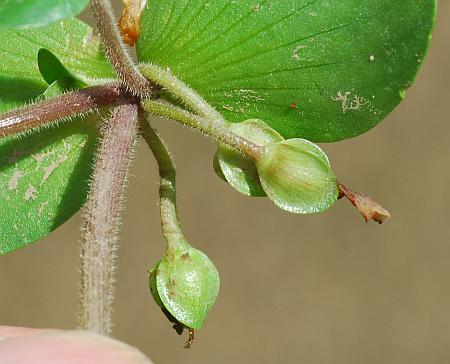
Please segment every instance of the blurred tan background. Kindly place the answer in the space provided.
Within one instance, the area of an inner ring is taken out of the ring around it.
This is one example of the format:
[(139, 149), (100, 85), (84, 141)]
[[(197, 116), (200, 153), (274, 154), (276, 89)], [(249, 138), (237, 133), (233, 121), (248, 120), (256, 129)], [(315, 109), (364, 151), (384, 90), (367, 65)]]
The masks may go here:
[[(430, 53), (415, 83), (404, 102), (377, 128), (358, 138), (324, 146), (340, 179), (355, 189), (371, 195), (389, 209), (393, 217), (385, 225), (365, 224), (357, 212), (344, 200), (324, 214), (311, 216), (297, 216), (282, 212), (266, 200), (244, 198), (216, 177), (211, 166), (215, 145), (202, 136), (165, 121), (155, 122), (171, 147), (178, 164), (179, 205), (182, 222), (190, 241), (209, 255), (218, 267), (222, 282), (220, 296), (192, 350), (181, 349), (185, 339), (178, 337), (151, 298), (147, 288), (147, 268), (162, 256), (164, 249), (158, 219), (156, 166), (145, 146), (139, 145), (126, 194), (126, 206), (120, 252), (115, 320), (115, 336), (137, 347), (159, 364), (184, 363), (305, 363), (309, 364), (450, 363), (450, 164), (450, 2), (442, 0)], [(46, 239), (31, 247), (0, 258), (0, 320), (2, 324), (42, 327), (73, 328), (76, 324), (78, 284), (78, 247), (80, 214)]]

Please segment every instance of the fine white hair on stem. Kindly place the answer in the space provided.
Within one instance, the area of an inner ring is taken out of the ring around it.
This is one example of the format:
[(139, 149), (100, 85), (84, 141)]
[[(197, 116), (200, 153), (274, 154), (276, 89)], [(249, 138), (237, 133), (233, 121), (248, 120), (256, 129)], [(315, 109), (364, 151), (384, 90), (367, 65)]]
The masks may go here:
[(148, 63), (143, 63), (138, 66), (144, 76), (160, 85), (176, 99), (182, 102), (186, 106), (200, 116), (207, 118), (220, 123), (225, 123), (225, 121), (220, 113), (217, 111), (194, 90), (171, 73), (170, 69), (166, 68), (162, 68), (156, 65)]
[(218, 141), (226, 144), (254, 161), (258, 160), (263, 152), (263, 147), (257, 145), (249, 140), (238, 135), (229, 130), (224, 123), (213, 119), (209, 119), (198, 116), (178, 107), (158, 101), (152, 100), (145, 100), (141, 102), (141, 107), (148, 112), (152, 113), (155, 115), (176, 121), (186, 126), (193, 128)]
[(95, 111), (102, 107), (117, 104), (125, 93), (125, 89), (121, 87), (118, 83), (112, 83), (99, 86), (93, 86), (80, 90), (68, 92), (54, 98), (30, 104), (24, 107), (16, 109), (0, 115), (0, 138), (25, 132), (54, 123), (56, 121), (67, 120), (79, 115), (81, 116), (91, 111)]
[(151, 97), (157, 89), (155, 85), (149, 81), (142, 75), (130, 56), (127, 52), (120, 35), (113, 13), (110, 3), (106, 0), (91, 0), (92, 9), (95, 16), (98, 29), (108, 57), (121, 80), (132, 94), (144, 97)]
[(108, 122), (104, 123), (102, 140), (98, 151), (91, 183), (90, 193), (85, 212), (85, 222), (82, 228), (81, 255), (81, 269), (80, 306), (79, 324), (80, 328), (104, 335), (110, 334), (112, 327), (112, 307), (114, 292), (116, 257), (116, 252), (118, 245), (118, 233), (120, 226), (120, 216), (122, 195), (127, 176), (128, 167), (132, 156), (137, 133), (138, 119), (138, 105), (130, 103), (115, 107)]

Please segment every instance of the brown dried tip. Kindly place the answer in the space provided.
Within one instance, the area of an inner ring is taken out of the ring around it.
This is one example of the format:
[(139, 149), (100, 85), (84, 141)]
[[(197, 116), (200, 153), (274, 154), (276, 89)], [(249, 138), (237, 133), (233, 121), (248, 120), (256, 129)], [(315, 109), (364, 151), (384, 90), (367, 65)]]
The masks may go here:
[(188, 328), (189, 334), (188, 339), (185, 345), (184, 346), (185, 349), (190, 349), (193, 343), (195, 338), (195, 334), (194, 329), (190, 328)]
[(142, 12), (145, 7), (147, 0), (122, 0), (125, 6), (118, 24), (123, 41), (130, 46), (134, 46), (140, 34), (140, 19)]
[(346, 197), (360, 212), (364, 218), (366, 222), (372, 219), (380, 224), (382, 224), (386, 219), (390, 218), (391, 214), (380, 205), (369, 197), (366, 196), (361, 193), (356, 193), (352, 191), (342, 184), (340, 183), (338, 184), (339, 190), (339, 198)]

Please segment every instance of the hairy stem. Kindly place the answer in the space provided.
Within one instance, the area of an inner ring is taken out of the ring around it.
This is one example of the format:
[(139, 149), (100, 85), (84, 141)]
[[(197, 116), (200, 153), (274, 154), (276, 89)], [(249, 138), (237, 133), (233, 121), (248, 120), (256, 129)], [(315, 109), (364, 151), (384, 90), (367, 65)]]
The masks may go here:
[(92, 8), (97, 24), (101, 38), (106, 49), (107, 56), (113, 65), (121, 80), (134, 95), (138, 95), (144, 97), (151, 97), (157, 89), (155, 85), (149, 81), (142, 75), (130, 56), (126, 51), (118, 29), (116, 23), (110, 3), (106, 0), (91, 0)]
[(176, 205), (176, 172), (173, 160), (165, 144), (156, 132), (147, 121), (141, 118), (140, 125), (141, 133), (151, 150), (158, 164), (160, 179), (160, 186), (159, 190), (160, 198), (160, 209), (162, 232), (169, 249), (176, 248), (176, 245), (185, 240), (178, 217)]
[(81, 90), (70, 92), (54, 98), (40, 102), (18, 109), (0, 115), (0, 137), (4, 137), (27, 131), (50, 123), (56, 121), (72, 117), (98, 109), (99, 107), (117, 104), (125, 93), (125, 89), (121, 87), (118, 83), (105, 84), (107, 85), (89, 87)]
[(141, 106), (147, 111), (156, 115), (177, 121), (185, 125), (200, 131), (218, 141), (229, 145), (229, 146), (242, 153), (249, 158), (256, 161), (260, 158), (263, 148), (253, 143), (248, 140), (237, 135), (232, 132), (223, 124), (214, 120), (206, 119), (192, 114), (187, 111), (177, 107), (153, 100), (145, 100), (141, 102)]
[(105, 335), (111, 333), (112, 321), (112, 304), (114, 291), (115, 269), (115, 253), (118, 243), (118, 228), (120, 224), (120, 217), (121, 199), (124, 186), (137, 131), (138, 105), (134, 104), (125, 104), (115, 108), (109, 121), (105, 124), (102, 142), (98, 153), (91, 184), (90, 194), (86, 209), (85, 223), (82, 230), (81, 255), (81, 310), (79, 320), (80, 328)]
[(152, 64), (141, 64), (139, 67), (143, 75), (161, 86), (177, 99), (183, 102), (186, 106), (199, 115), (225, 124), (225, 121), (220, 113), (216, 111), (213, 107), (191, 88), (174, 76), (168, 69), (164, 69)]

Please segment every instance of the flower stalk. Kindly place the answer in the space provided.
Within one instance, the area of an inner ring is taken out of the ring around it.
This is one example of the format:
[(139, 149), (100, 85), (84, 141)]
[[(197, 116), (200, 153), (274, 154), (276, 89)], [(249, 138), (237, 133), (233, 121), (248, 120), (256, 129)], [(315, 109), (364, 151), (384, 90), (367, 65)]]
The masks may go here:
[(103, 137), (94, 168), (90, 192), (85, 214), (85, 222), (82, 228), (81, 255), (81, 278), (79, 327), (103, 335), (110, 335), (112, 327), (112, 304), (113, 300), (116, 264), (116, 252), (118, 245), (118, 232), (120, 225), (121, 200), (137, 131), (138, 108), (136, 104), (131, 103), (115, 107), (110, 119), (104, 126)]

